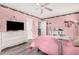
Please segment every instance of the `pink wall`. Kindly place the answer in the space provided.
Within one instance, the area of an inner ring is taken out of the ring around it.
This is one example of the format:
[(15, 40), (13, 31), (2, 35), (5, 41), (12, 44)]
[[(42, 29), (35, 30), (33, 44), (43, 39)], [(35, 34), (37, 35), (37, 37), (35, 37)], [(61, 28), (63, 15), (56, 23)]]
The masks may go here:
[(1, 27), (0, 31), (6, 31), (6, 25), (5, 25), (7, 20), (11, 20), (13, 17), (14, 15), (17, 20), (15, 21), (20, 21), (24, 22), (27, 16), (20, 13), (6, 8), (0, 7), (0, 20), (1, 24), (0, 22), (1, 26), (0, 27)]
[(67, 35), (71, 36), (73, 39), (76, 35), (76, 30), (75, 25), (73, 25), (69, 28), (65, 27), (64, 22), (65, 20), (72, 21), (78, 21), (79, 15), (79, 14), (72, 14), (74, 15), (69, 15), (65, 16), (57, 17), (49, 19), (45, 19), (49, 22), (47, 23), (52, 23), (47, 26), (52, 28), (56, 27), (57, 28), (63, 28), (64, 29), (64, 33)]
[(38, 21), (40, 21), (35, 18), (33, 16), (32, 19), (34, 19), (33, 22), (33, 30), (32, 28), (33, 36), (34, 38), (38, 37)]
[[(27, 20), (28, 22), (27, 18), (30, 16), (22, 14), (18, 12), (11, 10), (7, 8), (0, 7), (0, 31), (2, 32), (6, 31), (6, 25), (5, 25), (7, 20), (11, 20), (13, 17), (14, 15), (16, 19), (16, 21), (26, 22)], [(34, 23), (33, 26), (33, 30), (32, 28), (33, 32), (33, 36), (35, 37), (39, 35), (36, 34), (38, 33), (37, 28), (38, 28), (36, 24), (38, 24), (38, 20), (40, 20), (34, 17), (30, 17), (32, 16), (29, 17), (32, 18)]]

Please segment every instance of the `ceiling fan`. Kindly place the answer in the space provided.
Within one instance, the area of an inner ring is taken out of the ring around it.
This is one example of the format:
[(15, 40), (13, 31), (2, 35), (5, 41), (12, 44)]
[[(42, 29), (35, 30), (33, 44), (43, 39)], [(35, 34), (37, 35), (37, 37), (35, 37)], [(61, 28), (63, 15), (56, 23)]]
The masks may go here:
[(37, 3), (37, 4), (40, 8), (38, 9), (41, 9), (41, 14), (45, 13), (44, 12), (44, 8), (45, 9), (51, 12), (52, 11), (54, 11), (50, 8), (46, 6), (50, 4), (51, 3)]

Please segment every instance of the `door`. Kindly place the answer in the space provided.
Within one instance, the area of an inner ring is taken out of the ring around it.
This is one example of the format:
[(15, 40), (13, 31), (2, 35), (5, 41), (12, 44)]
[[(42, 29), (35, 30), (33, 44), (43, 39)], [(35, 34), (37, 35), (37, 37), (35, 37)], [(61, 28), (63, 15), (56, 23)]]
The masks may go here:
[(27, 35), (27, 39), (32, 39), (33, 38), (32, 34), (32, 30), (33, 26), (32, 28), (33, 20), (29, 18), (28, 17), (26, 24), (26, 29)]

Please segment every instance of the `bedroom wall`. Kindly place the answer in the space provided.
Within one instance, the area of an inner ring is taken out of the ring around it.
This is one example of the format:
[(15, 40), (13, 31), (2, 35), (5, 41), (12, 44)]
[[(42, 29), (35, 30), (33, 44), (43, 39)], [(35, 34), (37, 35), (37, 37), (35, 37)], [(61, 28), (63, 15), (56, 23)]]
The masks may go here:
[[(29, 15), (21, 14), (21, 13), (11, 10), (7, 8), (0, 7), (0, 46), (1, 46), (1, 42), (3, 43), (6, 43), (6, 44), (4, 44), (2, 45), (3, 47), (6, 47), (6, 45), (12, 45), (12, 42), (15, 42), (16, 41), (18, 43), (20, 42), (21, 43), (21, 42), (27, 42), (29, 40), (27, 39), (27, 27), (26, 24), (28, 22), (29, 19), (28, 19), (30, 17), (31, 20), (33, 20), (33, 24), (32, 24), (32, 36), (33, 36), (33, 38), (37, 37), (38, 36), (38, 30), (37, 29), (39, 28), (37, 26), (36, 24), (38, 24), (38, 21), (39, 19), (27, 15)], [(12, 20), (12, 21), (19, 21), (19, 22), (24, 22), (24, 31), (22, 31), (20, 30), (20, 31), (8, 31), (8, 32), (6, 31), (6, 22), (7, 20)], [(15, 16), (15, 20), (14, 19), (13, 16)], [(7, 44), (6, 42), (8, 42)], [(2, 41), (1, 41), (2, 40)], [(9, 43), (9, 44), (8, 44)], [(16, 43), (15, 44), (16, 44)]]
[(13, 17), (14, 15), (16, 20), (14, 20), (14, 21), (18, 21), (25, 22), (26, 20), (26, 18), (27, 16), (18, 12), (11, 10), (7, 8), (0, 7), (0, 29), (1, 27), (0, 31), (4, 32), (5, 30), (6, 32), (6, 25), (3, 24), (6, 24), (7, 19), (8, 20), (12, 20), (13, 21)]
[(41, 19), (37, 19), (33, 17), (32, 18), (33, 22), (32, 29), (33, 27), (32, 31), (33, 39), (37, 38), (38, 36), (38, 23), (40, 20)]
[(33, 17), (27, 16), (29, 17), (25, 19), (27, 19), (26, 25), (27, 29), (26, 28), (28, 37), (26, 38), (31, 39), (36, 39), (34, 38), (38, 37), (38, 25), (39, 19), (37, 19)]
[[(51, 24), (48, 24), (48, 28), (52, 27), (50, 28), (54, 29), (52, 28), (62, 28), (64, 30), (64, 34), (69, 36), (73, 38), (76, 36), (77, 32), (76, 30), (77, 28), (76, 29), (74, 24), (69, 28), (65, 27), (64, 21), (67, 21), (65, 20), (70, 21), (78, 21), (79, 19), (79, 14), (71, 14), (73, 15), (62, 16), (49, 19), (46, 19), (47, 22)], [(49, 28), (49, 30), (50, 30), (50, 29)]]

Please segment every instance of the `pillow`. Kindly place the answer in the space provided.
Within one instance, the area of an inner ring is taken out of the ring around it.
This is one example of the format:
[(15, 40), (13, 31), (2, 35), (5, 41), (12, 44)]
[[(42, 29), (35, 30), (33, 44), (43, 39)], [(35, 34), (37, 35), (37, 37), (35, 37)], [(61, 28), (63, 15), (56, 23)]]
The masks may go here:
[(73, 42), (75, 46), (79, 46), (79, 36), (78, 38), (73, 41)]

